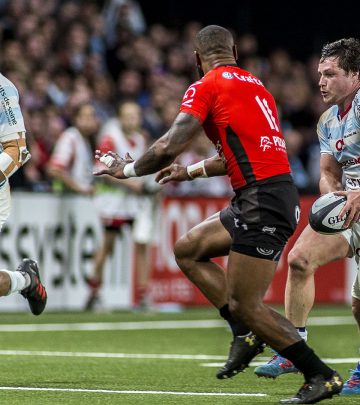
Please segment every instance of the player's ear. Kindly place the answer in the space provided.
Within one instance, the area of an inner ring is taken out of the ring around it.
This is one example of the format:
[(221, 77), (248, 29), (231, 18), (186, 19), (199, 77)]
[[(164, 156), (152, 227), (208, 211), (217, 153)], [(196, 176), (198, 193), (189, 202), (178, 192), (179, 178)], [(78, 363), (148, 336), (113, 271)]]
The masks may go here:
[(237, 61), (238, 57), (238, 55), (237, 46), (235, 45), (233, 45), (232, 50), (233, 50), (233, 54), (236, 61)]
[(195, 56), (196, 60), (196, 64), (197, 68), (200, 78), (202, 78), (204, 76), (204, 72), (202, 68), (202, 63), (199, 55), (197, 51), (194, 51)]

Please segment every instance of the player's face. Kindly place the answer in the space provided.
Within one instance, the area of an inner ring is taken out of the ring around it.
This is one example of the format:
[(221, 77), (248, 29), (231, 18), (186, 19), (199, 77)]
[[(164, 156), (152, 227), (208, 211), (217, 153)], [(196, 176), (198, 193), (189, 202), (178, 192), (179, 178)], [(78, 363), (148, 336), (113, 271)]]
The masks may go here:
[(346, 73), (343, 69), (339, 67), (337, 58), (331, 57), (326, 59), (325, 59), (319, 63), (318, 70), (320, 76), (319, 83), (320, 91), (324, 102), (329, 105), (336, 104), (341, 108), (346, 108), (349, 102), (352, 100), (353, 94), (356, 89), (356, 76), (350, 72), (351, 73)]

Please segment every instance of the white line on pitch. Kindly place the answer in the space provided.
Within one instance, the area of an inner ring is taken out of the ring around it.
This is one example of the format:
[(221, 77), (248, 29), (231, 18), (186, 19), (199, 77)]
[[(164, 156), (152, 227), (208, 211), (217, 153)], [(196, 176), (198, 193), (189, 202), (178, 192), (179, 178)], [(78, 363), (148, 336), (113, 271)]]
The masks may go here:
[(267, 394), (259, 393), (226, 393), (204, 392), (187, 392), (165, 391), (149, 391), (127, 390), (115, 390), (93, 389), (85, 389), (63, 388), (48, 388), (26, 387), (1, 387), (0, 385), (0, 390), (33, 391), (49, 391), (72, 392), (97, 393), (120, 394), (135, 394), (168, 395), (175, 395), (198, 396), (241, 396), (262, 397), (267, 396)]
[[(130, 353), (113, 353), (91, 352), (73, 352), (51, 351), (38, 351), (16, 350), (0, 350), (0, 355), (19, 356), (36, 356), (59, 357), (78, 357), (101, 358), (148, 359), (189, 360), (226, 360), (227, 356), (213, 355), (204, 355), (200, 354), (198, 355), (176, 354), (152, 354)], [(330, 364), (355, 363), (359, 361), (359, 358), (326, 358), (322, 360)], [(269, 360), (269, 357), (257, 357), (257, 361), (252, 362), (250, 366), (256, 366), (264, 364)], [(202, 363), (201, 365), (205, 367), (219, 367), (223, 365), (223, 363)]]
[[(226, 327), (226, 323), (221, 320), (182, 320), (178, 321), (154, 321), (132, 322), (103, 322), (81, 323), (62, 323), (40, 324), (16, 324), (0, 325), (0, 332), (23, 332), (46, 331), (90, 331), (113, 330), (139, 330), (150, 329), (154, 330), (159, 329), (190, 329), (213, 328), (222, 328)], [(334, 317), (315, 317), (309, 318), (308, 325), (316, 326), (331, 325), (340, 325), (355, 324), (353, 316), (336, 316)]]
[(225, 356), (213, 355), (197, 355), (175, 354), (142, 354), (134, 353), (136, 354), (126, 353), (110, 353), (88, 352), (72, 352), (50, 351), (38, 351), (16, 350), (0, 350), (0, 355), (5, 355), (33, 356), (76, 357), (104, 358), (111, 358), (144, 359), (168, 359), (191, 360), (224, 360), (227, 358)]
[(226, 322), (219, 320), (187, 320), (183, 321), (154, 321), (132, 322), (103, 322), (81, 323), (62, 323), (40, 324), (18, 324), (0, 325), (0, 332), (18, 332), (49, 331), (89, 331), (112, 330), (132, 330), (155, 329), (189, 329), (193, 328), (197, 329), (204, 328), (215, 328), (226, 327)]

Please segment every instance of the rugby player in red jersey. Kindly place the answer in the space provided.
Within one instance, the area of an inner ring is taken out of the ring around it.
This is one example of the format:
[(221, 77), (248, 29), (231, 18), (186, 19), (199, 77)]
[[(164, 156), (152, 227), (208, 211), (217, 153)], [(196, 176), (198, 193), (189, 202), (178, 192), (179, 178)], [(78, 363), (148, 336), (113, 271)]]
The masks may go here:
[[(279, 402), (284, 403), (314, 403), (339, 393), (343, 383), (338, 373), (326, 366), (305, 342), (287, 319), (263, 303), (263, 298), (273, 278), (281, 252), (297, 225), (299, 214), (298, 194), (292, 180), (285, 144), (281, 131), (275, 101), (260, 80), (236, 66), (236, 51), (233, 38), (229, 31), (220, 26), (210, 25), (199, 31), (195, 39), (195, 55), (201, 78), (190, 86), (184, 96), (180, 110), (169, 131), (158, 140), (138, 160), (133, 161), (128, 154), (123, 158), (110, 151), (105, 154), (98, 151), (95, 156), (106, 165), (106, 169), (98, 171), (96, 175), (107, 174), (119, 178), (141, 176), (160, 171), (158, 179), (161, 184), (174, 180), (180, 181), (225, 174), (229, 176), (235, 195), (228, 207), (193, 228), (176, 243), (174, 251), (178, 265), (185, 274), (219, 310), (221, 315), (229, 322), (234, 335), (228, 360), (223, 368), (218, 371), (217, 377), (221, 379), (230, 377), (244, 370), (255, 356), (262, 351), (266, 343), (287, 359), (291, 360), (304, 375), (305, 383), (294, 397)], [(186, 168), (171, 162), (190, 145), (194, 136), (202, 127), (219, 152), (212, 158), (194, 164)], [(227, 272), (213, 262), (212, 258), (229, 254)]]

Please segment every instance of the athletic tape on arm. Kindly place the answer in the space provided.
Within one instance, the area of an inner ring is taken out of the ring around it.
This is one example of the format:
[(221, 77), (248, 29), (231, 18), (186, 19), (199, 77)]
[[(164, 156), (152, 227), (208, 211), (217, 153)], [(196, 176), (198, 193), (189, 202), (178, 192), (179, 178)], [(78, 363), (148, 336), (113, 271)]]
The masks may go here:
[(25, 134), (24, 132), (22, 133), (14, 134), (14, 139), (8, 140), (4, 142), (1, 142), (1, 145), (4, 151), (0, 155), (0, 170), (7, 179), (13, 174), (32, 157), (27, 149), (26, 143)]
[(187, 172), (190, 178), (192, 179), (200, 177), (204, 178), (208, 177), (205, 168), (205, 160), (202, 160), (202, 161), (195, 163), (191, 165), (187, 166)]

